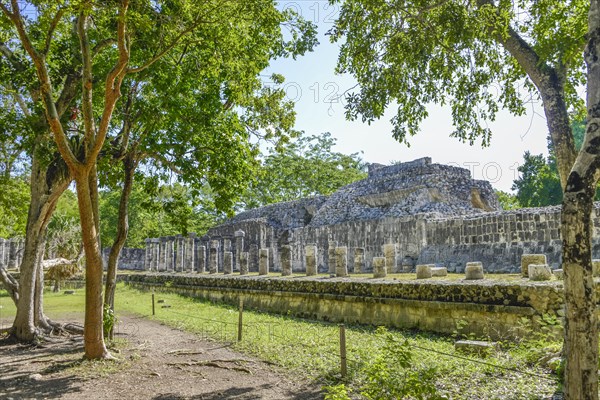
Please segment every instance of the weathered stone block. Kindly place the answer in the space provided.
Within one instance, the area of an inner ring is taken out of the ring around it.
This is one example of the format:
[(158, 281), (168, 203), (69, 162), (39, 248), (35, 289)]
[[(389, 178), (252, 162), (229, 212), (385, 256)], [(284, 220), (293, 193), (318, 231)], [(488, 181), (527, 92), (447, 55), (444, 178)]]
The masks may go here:
[(537, 281), (546, 281), (552, 279), (552, 272), (550, 268), (547, 264), (529, 264), (528, 269), (528, 275), (530, 280)]
[(387, 274), (387, 273), (385, 265), (385, 257), (374, 257), (373, 260), (373, 270), (374, 278), (385, 278)]
[(561, 269), (556, 269), (552, 271), (553, 274), (557, 280), (563, 280), (564, 278), (564, 271)]
[(396, 264), (396, 260), (397, 244), (383, 244), (383, 251), (386, 262), (387, 273), (392, 273), (397, 272)]
[(223, 255), (223, 273), (226, 274), (231, 274), (233, 271), (233, 253), (230, 251), (225, 251)]
[(306, 272), (307, 276), (313, 276), (317, 274), (317, 247), (313, 245), (309, 245), (305, 247), (305, 254)]
[(432, 268), (433, 264), (422, 264), (416, 266), (416, 279), (424, 279), (431, 278), (432, 276)]
[(468, 340), (462, 340), (455, 342), (455, 350), (462, 353), (467, 354), (473, 354), (484, 357), (489, 355), (493, 353), (497, 348), (497, 344), (493, 342), (478, 341)]
[(240, 275), (247, 275), (249, 271), (249, 253), (247, 252), (241, 252), (240, 255)]
[(540, 265), (543, 264), (547, 264), (546, 255), (544, 254), (523, 254), (521, 257), (521, 272), (523, 277), (528, 277), (528, 266), (531, 264), (536, 264)]
[(335, 250), (337, 246), (337, 242), (331, 241), (329, 241), (329, 245), (327, 254), (328, 258), (327, 263), (328, 261), (328, 272), (331, 274), (335, 274), (336, 270), (336, 259)]
[(344, 277), (348, 275), (348, 266), (347, 268), (348, 260), (347, 247), (343, 246), (344, 247), (336, 247), (335, 251), (336, 261), (336, 276), (340, 277)]
[(365, 263), (364, 252), (365, 254), (364, 248), (363, 248), (358, 247), (354, 249), (354, 273), (364, 273), (365, 271)]
[(269, 249), (267, 249), (261, 248), (263, 249), (259, 249), (259, 275), (267, 275), (269, 271)]
[(431, 268), (431, 273), (433, 277), (444, 277), (448, 275), (448, 271), (446, 267), (435, 267)]
[(281, 257), (282, 272), (282, 276), (289, 276), (292, 274), (291, 251), (291, 247), (288, 245), (283, 245), (281, 248), (280, 259)]
[(465, 271), (465, 279), (468, 280), (475, 280), (484, 279), (484, 275), (483, 266), (481, 262), (469, 262), (466, 264)]
[(599, 277), (600, 275), (600, 259), (594, 259), (592, 260), (592, 264), (593, 276), (595, 277)]
[(209, 250), (209, 272), (210, 274), (214, 274), (218, 272), (218, 242), (214, 241), (211, 246)]

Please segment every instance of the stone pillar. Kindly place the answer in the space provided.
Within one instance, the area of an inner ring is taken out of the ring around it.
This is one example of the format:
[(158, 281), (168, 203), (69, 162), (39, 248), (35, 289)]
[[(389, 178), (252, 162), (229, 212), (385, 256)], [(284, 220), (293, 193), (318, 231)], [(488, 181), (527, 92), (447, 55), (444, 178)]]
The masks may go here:
[(233, 271), (233, 253), (230, 251), (225, 251), (224, 254), (223, 266), (223, 270), (224, 274), (231, 274)]
[(249, 257), (249, 271), (258, 271), (259, 257), (259, 250), (258, 245), (254, 244), (250, 246)]
[(344, 277), (348, 275), (348, 256), (347, 247), (344, 246), (335, 248), (336, 262), (336, 276), (340, 277)]
[(159, 271), (160, 253), (160, 239), (158, 238), (154, 238), (153, 241), (153, 258), (152, 269), (157, 272)]
[(185, 268), (184, 266), (185, 271), (194, 272), (194, 263), (195, 243), (196, 233), (191, 232), (185, 240), (186, 241), (185, 248)]
[(249, 271), (249, 264), (248, 266), (249, 258), (249, 253), (247, 252), (242, 252), (239, 259), (240, 263), (240, 275), (247, 275)]
[(210, 248), (209, 253), (209, 273), (212, 274), (218, 273), (218, 261), (219, 241), (217, 240), (212, 240)]
[(167, 237), (161, 237), (160, 239), (159, 237), (160, 243), (160, 257), (158, 265), (158, 270), (161, 271), (166, 271), (167, 269), (167, 261), (168, 257), (167, 250)]
[(175, 242), (174, 244), (175, 237), (173, 236), (170, 236), (166, 237), (166, 248), (165, 246), (166, 252), (165, 256), (166, 262), (166, 269), (169, 273), (174, 271), (175, 262), (174, 258), (174, 254)]
[(373, 260), (373, 277), (376, 278), (385, 278), (387, 274), (386, 266), (385, 265), (385, 257), (374, 257)]
[(365, 259), (364, 254), (365, 252), (364, 248), (355, 248), (354, 253), (354, 273), (364, 273), (365, 271)]
[(328, 271), (331, 275), (336, 273), (336, 255), (335, 250), (337, 246), (337, 242), (333, 241), (329, 241), (328, 253)]
[(184, 260), (185, 251), (184, 246), (185, 248), (185, 243), (184, 239), (181, 234), (180, 234), (176, 236), (177, 249), (176, 252), (176, 268), (175, 268), (177, 272), (182, 272), (184, 271), (185, 259)]
[(198, 246), (197, 247), (197, 255), (198, 259), (197, 266), (197, 272), (200, 273), (204, 273), (206, 270), (206, 248), (204, 245), (200, 245)]
[(307, 245), (305, 248), (305, 253), (306, 275), (311, 276), (317, 275), (317, 247), (314, 245)]
[(9, 239), (9, 243), (8, 264), (8, 268), (11, 269), (16, 269), (17, 267), (17, 243), (16, 239)]
[(2, 238), (0, 238), (0, 268), (5, 268), (4, 255), (4, 246), (5, 240)]
[(3, 247), (3, 251), (2, 262), (4, 267), (7, 268), (8, 268), (9, 261), (10, 243), (8, 239), (4, 239)]
[(270, 249), (266, 248), (265, 249), (261, 248), (259, 251), (259, 275), (267, 275), (269, 271), (269, 250)]
[(241, 271), (241, 255), (244, 250), (244, 243), (245, 231), (239, 230), (234, 232), (235, 247), (234, 264), (234, 271)]
[(21, 263), (23, 258), (24, 248), (24, 240), (20, 239), (19, 239), (17, 243), (16, 259), (16, 263), (17, 269), (20, 269)]
[(396, 256), (397, 244), (384, 244), (383, 247), (383, 251), (386, 262), (386, 269), (388, 274), (391, 273), (397, 272), (396, 263)]
[(284, 245), (282, 246), (281, 247), (280, 257), (282, 268), (282, 276), (288, 276), (292, 275), (292, 269), (291, 250), (291, 246), (289, 245)]
[(144, 270), (146, 271), (150, 270), (151, 260), (151, 239), (147, 238), (145, 240), (146, 247), (145, 248), (144, 266)]

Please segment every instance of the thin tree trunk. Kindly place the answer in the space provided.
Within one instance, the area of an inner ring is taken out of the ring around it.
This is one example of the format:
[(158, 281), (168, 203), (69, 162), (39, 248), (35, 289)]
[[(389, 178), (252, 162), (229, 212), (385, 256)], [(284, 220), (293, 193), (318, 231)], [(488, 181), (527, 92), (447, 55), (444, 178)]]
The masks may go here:
[(11, 276), (5, 268), (0, 266), (0, 280), (7, 291), (16, 307), (18, 305), (19, 293), (19, 286), (18, 282), (15, 278)]
[(103, 334), (103, 309), (102, 288), (103, 268), (96, 227), (92, 196), (90, 189), (93, 180), (89, 173), (81, 174), (75, 177), (76, 184), (82, 233), (82, 240), (85, 251), (86, 261), (86, 294), (84, 336), (84, 343), (85, 357), (89, 359), (111, 358), (105, 346)]
[[(105, 296), (105, 302), (114, 312), (114, 298), (115, 294), (117, 266), (119, 257), (127, 238), (129, 228), (128, 221), (128, 205), (130, 197), (132, 191), (134, 174), (136, 167), (136, 163), (132, 155), (129, 153), (123, 161), (124, 167), (124, 182), (119, 205), (118, 216), (118, 222), (116, 238), (111, 248), (108, 260), (106, 285)], [(111, 328), (110, 337), (112, 340), (113, 332)]]

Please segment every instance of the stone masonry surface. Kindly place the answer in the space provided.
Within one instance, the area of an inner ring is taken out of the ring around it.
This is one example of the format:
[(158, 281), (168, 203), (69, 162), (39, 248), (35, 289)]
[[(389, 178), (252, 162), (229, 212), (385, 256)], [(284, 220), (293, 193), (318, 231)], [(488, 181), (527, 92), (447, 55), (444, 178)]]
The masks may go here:
[[(344, 187), (331, 195), (275, 204), (243, 212), (219, 226), (211, 228), (206, 235), (188, 241), (189, 245), (202, 246), (209, 250), (212, 242), (218, 251), (217, 263), (221, 272), (224, 251), (233, 251), (234, 272), (238, 272), (240, 253), (248, 252), (248, 267), (250, 272), (257, 272), (259, 250), (268, 249), (268, 262), (270, 271), (282, 271), (282, 253), (290, 254), (292, 271), (306, 272), (306, 250), (316, 248), (315, 260), (318, 272), (335, 273), (335, 247), (347, 247), (348, 272), (372, 273), (374, 257), (386, 257), (388, 272), (410, 272), (418, 264), (433, 264), (437, 267), (446, 267), (449, 272), (463, 273), (467, 262), (480, 261), (485, 272), (519, 272), (521, 256), (525, 254), (544, 254), (551, 269), (558, 269), (561, 263), (560, 206), (502, 211), (490, 182), (473, 180), (468, 169), (432, 163), (428, 157), (413, 161), (390, 166), (371, 164), (367, 178)], [(160, 252), (160, 239), (147, 239), (145, 270), (166, 270), (157, 265), (156, 251)], [(600, 258), (600, 202), (593, 212), (594, 227), (593, 258)], [(178, 248), (180, 244), (170, 236), (167, 243)]]

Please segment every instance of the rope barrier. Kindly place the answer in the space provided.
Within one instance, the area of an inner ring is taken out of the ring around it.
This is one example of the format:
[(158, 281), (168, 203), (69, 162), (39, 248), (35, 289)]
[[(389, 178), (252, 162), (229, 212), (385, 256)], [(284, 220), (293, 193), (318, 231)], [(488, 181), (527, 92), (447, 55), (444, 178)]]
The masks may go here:
[[(558, 378), (555, 378), (527, 371), (523, 371), (516, 368), (504, 366), (488, 362), (438, 350), (417, 345), (409, 342), (408, 345), (412, 348), (434, 353), (448, 357), (462, 360), (490, 367), (523, 375), (556, 382)], [(266, 326), (268, 336), (282, 340), (287, 340), (291, 338), (279, 335), (274, 332), (274, 328), (285, 326), (285, 322), (244, 322), (243, 327), (253, 329), (258, 333), (259, 326)], [(317, 345), (312, 345), (298, 341), (293, 342), (293, 346), (300, 346), (306, 349), (319, 350), (321, 355), (327, 355), (334, 358), (338, 358), (341, 354), (324, 349)], [(238, 325), (235, 323), (217, 319), (211, 319), (187, 314), (169, 310), (170, 313), (183, 316), (190, 318), (203, 320), (213, 323), (224, 325)], [(365, 361), (361, 359), (356, 359), (348, 357), (347, 361), (355, 365), (363, 364)], [(317, 338), (323, 340), (323, 336)], [(335, 338), (329, 338), (334, 342)], [(296, 335), (293, 339), (297, 339)], [(222, 337), (227, 335), (221, 335)]]

